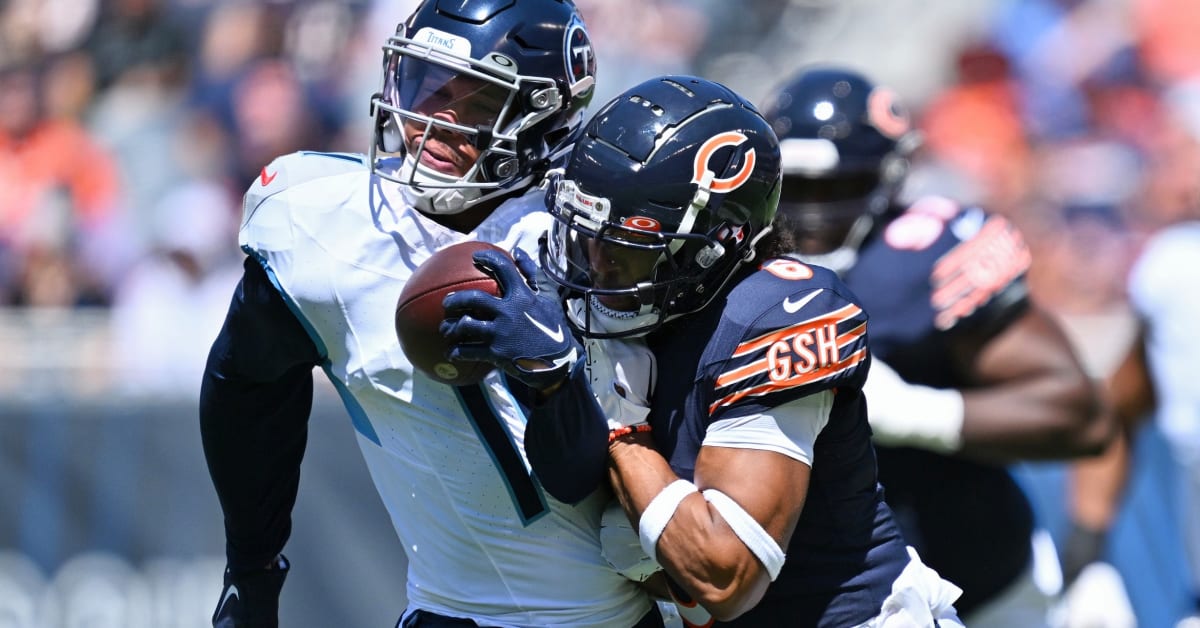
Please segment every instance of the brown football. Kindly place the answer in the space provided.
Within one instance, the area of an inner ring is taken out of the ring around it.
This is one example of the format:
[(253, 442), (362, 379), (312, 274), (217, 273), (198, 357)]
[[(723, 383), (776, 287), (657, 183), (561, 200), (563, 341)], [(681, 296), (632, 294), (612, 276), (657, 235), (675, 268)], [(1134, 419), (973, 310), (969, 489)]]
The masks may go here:
[(501, 288), (494, 278), (484, 272), (474, 262), (472, 257), (475, 252), (485, 249), (504, 250), (492, 244), (476, 241), (468, 241), (455, 244), (436, 252), (416, 269), (403, 288), (398, 300), (395, 313), (396, 335), (408, 359), (416, 368), (437, 381), (456, 386), (472, 385), (482, 380), (494, 367), (490, 363), (469, 361), (452, 361), (447, 358), (449, 345), (438, 329), (445, 316), (443, 301), (450, 293), (466, 290), (478, 289), (499, 297)]

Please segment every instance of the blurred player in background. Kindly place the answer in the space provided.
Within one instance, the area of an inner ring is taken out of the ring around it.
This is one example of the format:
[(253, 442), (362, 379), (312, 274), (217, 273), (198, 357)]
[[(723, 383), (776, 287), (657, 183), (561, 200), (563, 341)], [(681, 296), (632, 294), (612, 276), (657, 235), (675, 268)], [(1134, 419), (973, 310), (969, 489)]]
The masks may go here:
[[(949, 626), (959, 625), (952, 604), (960, 591), (923, 565), (903, 541), (879, 486), (861, 387), (868, 367), (867, 315), (834, 273), (786, 258), (772, 258), (771, 224), (780, 191), (779, 140), (753, 105), (722, 85), (691, 76), (664, 76), (631, 87), (597, 113), (578, 142), (561, 178), (553, 176), (548, 202), (557, 221), (542, 252), (543, 270), (564, 289), (563, 322), (587, 337), (590, 362), (616, 361), (624, 402), (595, 421), (610, 428), (608, 435), (561, 450), (572, 459), (555, 472), (588, 477), (595, 447), (609, 454), (609, 478), (636, 531), (624, 545), (605, 542), (606, 556), (638, 554), (652, 571), (661, 564), (669, 578), (669, 592), (690, 624), (741, 626)], [(489, 359), (510, 328), (509, 304), (477, 290), (448, 296), (446, 308), (469, 313), (443, 325), (464, 357)], [(502, 257), (479, 253), (501, 275), (515, 273)]]
[[(883, 486), (906, 536), (932, 568), (964, 589), (957, 607), (967, 626), (1045, 626), (1053, 592), (1034, 586), (1035, 524), (1030, 503), (1004, 465), (1015, 460), (1065, 458), (1099, 453), (1111, 437), (1114, 427), (1058, 325), (1030, 301), (1024, 277), (1031, 260), (1020, 234), (1004, 218), (939, 197), (922, 198), (905, 207), (896, 201), (917, 139), (905, 110), (892, 91), (845, 67), (808, 67), (789, 79), (774, 95), (766, 116), (781, 139), (784, 182), (778, 222), (790, 248), (808, 262), (828, 267), (840, 275), (870, 315), (872, 367), (865, 386)], [(1058, 572), (1052, 546), (1040, 555)]]
[[(1200, 628), (1200, 387), (1197, 383), (1200, 337), (1194, 325), (1200, 318), (1200, 298), (1190, 286), (1200, 285), (1200, 143), (1192, 132), (1176, 126), (1180, 111), (1169, 111), (1168, 129), (1151, 159), (1141, 198), (1158, 223), (1138, 254), (1127, 280), (1128, 298), (1138, 320), (1138, 338), (1109, 379), (1108, 391), (1126, 434), (1095, 465), (1074, 469), (1073, 487), (1088, 491), (1081, 501), (1095, 514), (1085, 521), (1076, 521), (1072, 531), (1084, 569), (1099, 564), (1104, 558), (1108, 534), (1116, 516), (1131, 469), (1131, 441), (1142, 421), (1153, 420), (1167, 442), (1175, 471), (1178, 521), (1193, 600), (1176, 628)], [(1071, 605), (1072, 616), (1076, 606), (1105, 608), (1108, 601), (1095, 594)]]
[(572, 495), (573, 506), (547, 496), (529, 470), (523, 446), (536, 389), (557, 381), (579, 360), (571, 337), (542, 335), (522, 348), (557, 358), (556, 363), (490, 374), (480, 385), (454, 388), (417, 373), (400, 350), (392, 321), (397, 298), (408, 276), (435, 251), (464, 240), (485, 240), (509, 250), (532, 250), (550, 222), (535, 184), (576, 138), (594, 85), (595, 66), (587, 30), (572, 2), (561, 0), (427, 0), (384, 44), (382, 89), (371, 101), (376, 133), (368, 155), (299, 152), (271, 161), (246, 193), (240, 243), (249, 256), (224, 325), (210, 352), (199, 405), (204, 450), (225, 517), (227, 571), (212, 623), (220, 628), (276, 626), (279, 594), (290, 565), (281, 553), (289, 536), (313, 391), (313, 367), (321, 367), (341, 394), (354, 425), (365, 461), (407, 554), (407, 603), (402, 626), (657, 626), (662, 621), (648, 595), (605, 563), (600, 554), (599, 523), (607, 495)]

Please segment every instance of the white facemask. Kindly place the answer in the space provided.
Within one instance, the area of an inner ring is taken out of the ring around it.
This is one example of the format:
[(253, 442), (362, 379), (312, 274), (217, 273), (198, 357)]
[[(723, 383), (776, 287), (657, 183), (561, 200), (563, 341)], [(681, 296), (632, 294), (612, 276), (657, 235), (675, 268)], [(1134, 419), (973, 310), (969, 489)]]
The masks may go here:
[[(409, 181), (410, 175), (414, 185), (402, 185), (406, 199), (418, 210), (425, 213), (446, 215), (460, 213), (468, 208), (481, 197), (483, 190), (479, 188), (463, 187), (450, 187), (459, 181), (458, 177), (437, 172), (418, 164), (411, 153), (406, 155), (397, 178), (403, 181)], [(426, 183), (436, 187), (421, 187), (420, 183)]]

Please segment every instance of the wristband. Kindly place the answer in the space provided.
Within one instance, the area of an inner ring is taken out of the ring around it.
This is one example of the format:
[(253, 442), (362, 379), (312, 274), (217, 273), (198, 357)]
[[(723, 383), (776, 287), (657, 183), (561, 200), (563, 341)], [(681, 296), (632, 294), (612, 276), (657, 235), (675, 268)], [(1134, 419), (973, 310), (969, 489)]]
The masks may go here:
[(649, 557), (656, 558), (656, 545), (666, 526), (674, 514), (682, 500), (691, 494), (699, 492), (692, 482), (681, 479), (677, 479), (659, 492), (651, 501), (642, 513), (639, 522), (639, 538), (643, 549)]
[(703, 493), (704, 498), (718, 511), (738, 537), (763, 565), (769, 575), (771, 581), (775, 581), (785, 562), (786, 555), (772, 536), (750, 515), (735, 501), (724, 493), (714, 489), (706, 489)]
[(907, 382), (887, 364), (877, 359), (872, 362), (863, 391), (867, 398), (868, 418), (876, 443), (889, 446), (911, 446), (941, 453), (953, 453), (962, 446), (962, 430), (965, 418), (965, 407), (962, 393), (954, 389), (943, 389)]
[(648, 423), (641, 423), (630, 426), (625, 426), (613, 429), (609, 432), (608, 441), (611, 445), (616, 439), (629, 434), (638, 433), (647, 433), (653, 430)]

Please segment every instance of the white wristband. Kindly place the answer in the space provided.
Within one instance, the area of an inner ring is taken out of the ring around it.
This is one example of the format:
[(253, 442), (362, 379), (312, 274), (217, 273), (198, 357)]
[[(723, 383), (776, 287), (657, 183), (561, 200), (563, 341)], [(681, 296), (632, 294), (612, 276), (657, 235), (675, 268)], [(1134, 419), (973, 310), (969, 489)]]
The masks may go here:
[(772, 536), (748, 513), (730, 497), (715, 489), (706, 489), (703, 493), (704, 498), (718, 511), (733, 531), (762, 564), (767, 571), (771, 581), (775, 581), (785, 562), (786, 555)]
[(641, 515), (639, 521), (639, 538), (642, 548), (650, 558), (656, 558), (656, 545), (666, 526), (682, 501), (689, 495), (698, 491), (694, 484), (682, 479), (678, 479), (662, 489), (651, 501)]
[(884, 445), (918, 447), (942, 453), (953, 453), (961, 447), (965, 408), (962, 394), (956, 389), (941, 389), (907, 382), (889, 366), (876, 358), (872, 362), (864, 390), (868, 405), (868, 416), (875, 442)]

